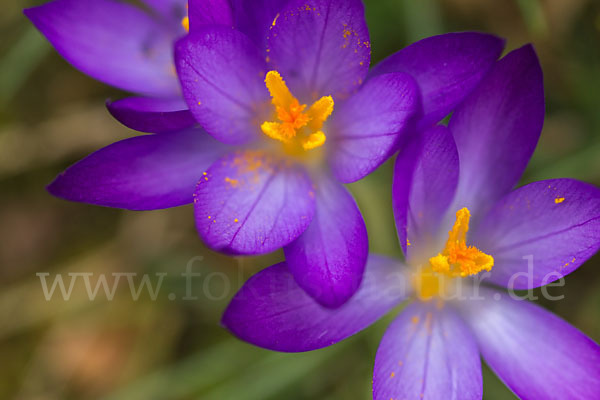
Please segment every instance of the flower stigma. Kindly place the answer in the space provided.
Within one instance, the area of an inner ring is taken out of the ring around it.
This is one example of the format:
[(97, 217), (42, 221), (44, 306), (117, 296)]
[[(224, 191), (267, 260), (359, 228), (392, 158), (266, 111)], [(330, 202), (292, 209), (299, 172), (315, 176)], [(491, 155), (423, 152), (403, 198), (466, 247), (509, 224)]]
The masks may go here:
[(334, 102), (332, 96), (323, 96), (312, 104), (307, 110), (307, 104), (301, 104), (292, 94), (280, 74), (276, 71), (269, 71), (265, 78), (265, 84), (271, 96), (277, 121), (265, 121), (261, 126), (262, 132), (267, 136), (283, 143), (288, 152), (296, 153), (300, 150), (306, 151), (320, 147), (326, 142), (326, 136), (322, 129), (324, 123), (332, 113), (334, 108)]
[(467, 246), (466, 241), (467, 233), (469, 229), (470, 213), (467, 208), (463, 208), (456, 212), (456, 220), (453, 227), (448, 234), (448, 239), (442, 251), (433, 257), (429, 258), (428, 263), (421, 267), (414, 280), (414, 285), (419, 299), (426, 300), (445, 295), (450, 281), (458, 277), (465, 277), (475, 275), (484, 270), (490, 272), (494, 264), (494, 258), (473, 246)]

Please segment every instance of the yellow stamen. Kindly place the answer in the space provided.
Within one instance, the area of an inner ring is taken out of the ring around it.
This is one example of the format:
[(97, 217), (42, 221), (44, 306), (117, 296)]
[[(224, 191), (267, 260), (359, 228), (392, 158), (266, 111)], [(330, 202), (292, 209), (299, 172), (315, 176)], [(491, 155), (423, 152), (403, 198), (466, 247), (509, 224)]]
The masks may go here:
[(494, 265), (494, 261), (493, 257), (482, 252), (475, 247), (466, 245), (466, 236), (469, 229), (470, 212), (467, 208), (463, 208), (456, 213), (456, 221), (452, 229), (449, 233), (448, 240), (442, 252), (436, 256), (429, 259), (430, 266), (434, 272), (443, 273), (453, 277), (463, 277), (477, 274), (483, 270), (490, 271)]
[(275, 107), (278, 108), (280, 107), (285, 109), (289, 107), (295, 99), (291, 92), (289, 90), (285, 82), (281, 76), (277, 71), (269, 71), (265, 78), (265, 82), (266, 86), (269, 91), (272, 98), (272, 102)]
[(334, 102), (332, 96), (324, 96), (315, 102), (310, 108), (307, 113), (310, 119), (309, 126), (312, 130), (320, 130), (323, 124), (329, 117), (333, 112), (334, 106)]
[(261, 126), (262, 132), (270, 138), (280, 141), (289, 146), (310, 150), (322, 146), (326, 140), (326, 135), (321, 129), (324, 123), (333, 112), (334, 102), (332, 96), (325, 96), (316, 101), (307, 111), (307, 104), (301, 104), (292, 94), (280, 74), (276, 71), (269, 71), (265, 78), (265, 84), (272, 98), (272, 103), (275, 108), (275, 115), (278, 121), (265, 121)]
[(482, 252), (474, 246), (467, 246), (466, 241), (469, 228), (470, 212), (466, 207), (456, 212), (456, 220), (452, 229), (448, 234), (448, 239), (442, 252), (430, 258), (426, 264), (421, 266), (413, 277), (413, 285), (419, 298), (423, 300), (429, 300), (435, 297), (442, 297), (448, 293), (452, 287), (450, 283), (456, 278), (474, 275), (484, 270), (490, 271), (495, 263), (493, 257)]
[(321, 146), (325, 143), (326, 139), (325, 135), (322, 131), (318, 131), (309, 135), (307, 138), (302, 141), (302, 146), (304, 150), (310, 150)]

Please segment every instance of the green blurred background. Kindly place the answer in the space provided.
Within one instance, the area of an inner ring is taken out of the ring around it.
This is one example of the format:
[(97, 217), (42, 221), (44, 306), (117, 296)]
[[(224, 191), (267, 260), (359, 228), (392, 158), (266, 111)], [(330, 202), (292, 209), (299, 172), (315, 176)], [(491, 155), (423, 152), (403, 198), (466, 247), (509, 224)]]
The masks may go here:
[[(227, 259), (204, 248), (194, 230), (191, 206), (152, 212), (130, 212), (65, 202), (47, 195), (44, 188), (62, 169), (99, 147), (136, 134), (113, 121), (104, 108), (105, 98), (119, 98), (124, 94), (88, 78), (65, 63), (23, 16), (20, 9), (43, 2), (3, 0), (0, 16), (0, 280), (0, 399), (207, 399), (211, 400), (326, 399), (370, 399), (372, 367), (377, 346), (390, 317), (364, 332), (332, 348), (299, 355), (274, 354), (237, 341), (219, 326), (220, 315), (235, 289), (251, 274), (283, 258), (280, 253), (258, 258)], [(540, 144), (523, 181), (568, 176), (600, 184), (600, 2), (589, 0), (366, 0), (374, 63), (418, 38), (451, 31), (482, 30), (508, 38), (508, 50), (533, 41), (540, 56), (545, 75), (547, 116)], [(54, 274), (137, 272), (136, 285), (145, 272), (156, 285), (156, 273), (167, 273), (156, 301), (146, 291), (135, 302), (124, 280), (110, 302), (101, 290), (94, 302), (89, 300), (80, 281), (67, 302), (57, 294), (46, 302), (38, 275), (41, 271)], [(565, 300), (543, 304), (600, 342), (600, 257), (596, 257), (567, 278), (566, 287), (551, 290), (554, 295), (565, 294)], [(399, 256), (392, 218), (390, 192), (391, 166), (389, 162), (373, 175), (351, 187), (367, 220), (372, 251)], [(510, 399), (514, 396), (486, 369), (484, 373), (484, 399)], [(202, 276), (192, 279), (195, 301), (183, 300), (188, 287), (181, 275), (189, 261), (199, 256), (192, 267)]]

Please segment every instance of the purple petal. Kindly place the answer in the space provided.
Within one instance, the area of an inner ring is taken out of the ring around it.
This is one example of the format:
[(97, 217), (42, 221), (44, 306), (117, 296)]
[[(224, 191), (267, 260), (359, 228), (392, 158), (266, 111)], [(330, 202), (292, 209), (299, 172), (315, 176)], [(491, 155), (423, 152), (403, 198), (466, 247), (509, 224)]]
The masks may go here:
[(222, 25), (231, 27), (234, 25), (232, 11), (231, 7), (228, 0), (189, 0), (189, 13), (190, 31), (193, 32), (204, 25)]
[(383, 337), (376, 355), (373, 384), (373, 400), (406, 399), (458, 399), (465, 400), (482, 398), (482, 380), (480, 359), (476, 343), (469, 329), (452, 308), (438, 309), (435, 305), (426, 303), (413, 303), (408, 306), (392, 324)]
[[(600, 249), (600, 190), (592, 185), (569, 179), (557, 179), (532, 183), (516, 190), (504, 197), (483, 219), (481, 224), (473, 234), (474, 245), (494, 257), (495, 263), (489, 279), (494, 283), (518, 289), (527, 289), (544, 285), (572, 272)], [(529, 274), (528, 270), (530, 257), (533, 257)]]
[(55, 196), (68, 200), (104, 206), (137, 210), (149, 210), (173, 207), (193, 202), (194, 186), (203, 172), (224, 151), (223, 146), (201, 130), (194, 129), (162, 135), (145, 135), (127, 139), (108, 146), (90, 155), (72, 166), (58, 176), (48, 187), (49, 192)]
[(407, 47), (378, 64), (370, 74), (375, 75), (392, 72), (402, 72), (410, 74), (417, 82), (421, 90), (423, 105), (423, 117), (420, 124), (421, 128), (425, 128), (438, 122), (447, 115), (473, 90), (499, 57), (504, 47), (504, 40), (492, 35), (471, 32), (452, 33), (426, 38)]
[(384, 162), (396, 150), (396, 146), (403, 133), (412, 125), (412, 118), (417, 110), (419, 102), (418, 97), (418, 90), (414, 81), (410, 76), (400, 73), (382, 75), (371, 79), (355, 94), (347, 101), (341, 103), (334, 112), (333, 118), (326, 131), (331, 133), (330, 164), (337, 178), (341, 181), (346, 183), (358, 180), (369, 174)]
[(219, 251), (234, 254), (264, 254), (275, 250), (290, 243), (306, 230), (314, 214), (314, 194), (311, 182), (305, 170), (285, 160), (275, 158), (261, 152), (241, 151), (224, 156), (212, 165), (198, 184), (195, 194), (196, 225), (202, 239), (212, 248)]
[(230, 0), (234, 13), (235, 27), (253, 40), (259, 48), (266, 49), (267, 38), (269, 30), (277, 14), (281, 12), (291, 0)]
[(482, 288), (481, 295), (485, 300), (463, 302), (464, 315), (478, 342), (480, 350), (486, 362), (512, 391), (522, 399), (594, 399), (600, 392), (600, 347), (581, 332), (561, 319), (540, 307), (529, 302), (511, 299), (508, 295)]
[(542, 128), (544, 117), (544, 100), (542, 72), (535, 51), (530, 44), (510, 53), (497, 63), (480, 85), (453, 114), (449, 126), (455, 138), (460, 158), (460, 169), (459, 186), (457, 190), (457, 208), (468, 207), (472, 213), (481, 212), (492, 205), (518, 182), (535, 148)]
[(180, 40), (176, 45), (176, 64), (186, 101), (198, 122), (212, 135), (219, 140), (231, 144), (241, 144), (261, 135), (260, 122), (257, 118), (261, 106), (269, 106), (269, 94), (263, 81), (266, 73), (264, 62), (258, 50), (246, 36), (230, 28), (209, 26)]
[[(155, 11), (156, 16), (163, 19), (167, 23), (171, 24), (175, 31), (182, 32), (181, 20), (187, 15), (187, 0), (141, 0)], [(193, 0), (189, 3), (194, 3)], [(202, 0), (203, 2), (209, 0)]]
[(370, 59), (370, 47), (369, 36), (364, 14), (364, 7), (360, 0), (337, 1), (333, 0), (292, 0), (274, 22), (269, 34), (268, 57), (270, 61), (269, 68), (279, 71), (288, 84), (292, 92), (303, 102), (309, 102), (323, 95), (330, 95), (334, 98), (348, 94), (359, 86), (367, 75)]
[(316, 185), (316, 210), (312, 221), (307, 230), (296, 240), (284, 248), (288, 268), (303, 289), (325, 307), (336, 308), (346, 302), (357, 290), (363, 277), (368, 251), (368, 240), (366, 228), (361, 214), (351, 194), (340, 184), (330, 177), (323, 177)]
[(25, 14), (47, 38), (61, 55), (75, 67), (94, 78), (124, 90), (158, 97), (162, 96), (169, 97), (177, 96), (179, 91), (172, 59), (172, 35), (167, 28), (161, 26), (140, 10), (132, 6), (109, 0), (55, 0), (41, 6), (24, 10)]
[(136, 97), (132, 97), (113, 102), (107, 101), (107, 107), (112, 116), (126, 126), (137, 131), (153, 133), (161, 133), (178, 131), (195, 125), (196, 121), (188, 109), (186, 103), (181, 99), (167, 99)]
[(449, 130), (442, 125), (425, 131), (420, 138), (412, 143), (398, 155), (395, 166), (392, 190), (394, 212), (399, 241), (407, 258), (411, 254), (420, 254), (424, 250), (435, 245), (436, 237), (446, 211), (451, 203), (457, 186), (459, 172), (458, 167), (459, 161), (455, 143)]
[(404, 267), (394, 260), (379, 256), (371, 255), (368, 261), (363, 282), (354, 297), (339, 309), (324, 308), (316, 302), (298, 286), (285, 263), (275, 265), (260, 272), (249, 279), (234, 297), (225, 312), (222, 321), (223, 325), (242, 340), (267, 349), (286, 352), (300, 352), (313, 350), (332, 345), (368, 327), (406, 298), (406, 281), (403, 275)]

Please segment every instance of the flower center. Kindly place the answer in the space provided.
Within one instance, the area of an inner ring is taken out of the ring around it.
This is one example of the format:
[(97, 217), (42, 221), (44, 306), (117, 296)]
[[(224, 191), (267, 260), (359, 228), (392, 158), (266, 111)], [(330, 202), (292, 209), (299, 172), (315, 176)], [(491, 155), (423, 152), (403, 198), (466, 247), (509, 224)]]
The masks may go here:
[(275, 115), (278, 121), (265, 121), (261, 126), (261, 130), (266, 136), (282, 142), (289, 150), (302, 149), (306, 151), (322, 146), (326, 140), (325, 133), (321, 130), (324, 123), (333, 112), (334, 102), (332, 96), (325, 96), (314, 102), (307, 110), (307, 104), (302, 104), (292, 95), (285, 82), (277, 71), (269, 71), (266, 76), (265, 81), (266, 86), (272, 98), (272, 103), (275, 108)]
[(467, 246), (466, 238), (469, 227), (470, 213), (467, 208), (463, 208), (456, 212), (456, 220), (453, 227), (449, 232), (446, 244), (442, 251), (429, 259), (427, 264), (420, 269), (415, 279), (415, 286), (418, 296), (422, 299), (427, 299), (445, 294), (448, 282), (454, 278), (474, 275), (484, 270), (490, 271), (494, 264), (494, 258), (473, 246)]

